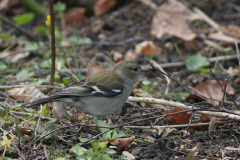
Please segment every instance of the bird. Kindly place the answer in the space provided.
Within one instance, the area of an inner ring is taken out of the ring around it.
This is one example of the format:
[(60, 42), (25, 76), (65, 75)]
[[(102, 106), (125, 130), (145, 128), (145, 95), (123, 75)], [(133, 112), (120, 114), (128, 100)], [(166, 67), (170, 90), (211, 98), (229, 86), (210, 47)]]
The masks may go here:
[(89, 114), (93, 116), (94, 120), (97, 120), (97, 117), (105, 117), (116, 113), (121, 110), (124, 104), (127, 100), (131, 93), (134, 86), (138, 80), (139, 76), (143, 73), (150, 71), (142, 67), (138, 63), (134, 61), (125, 60), (117, 63), (111, 70), (98, 73), (76, 82), (73, 82), (65, 86), (65, 87), (49, 93), (48, 97), (43, 98), (30, 102), (23, 104), (22, 107), (29, 107), (37, 105), (44, 104), (50, 102), (63, 102), (71, 105), (77, 108), (78, 112), (83, 112)]

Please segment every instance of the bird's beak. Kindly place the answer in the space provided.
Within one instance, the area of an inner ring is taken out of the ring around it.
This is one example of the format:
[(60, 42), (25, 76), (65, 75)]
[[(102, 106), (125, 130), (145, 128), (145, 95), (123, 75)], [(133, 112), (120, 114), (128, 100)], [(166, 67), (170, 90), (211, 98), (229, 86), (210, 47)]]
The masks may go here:
[(149, 70), (144, 68), (141, 68), (140, 72), (141, 74), (147, 72), (149, 72)]

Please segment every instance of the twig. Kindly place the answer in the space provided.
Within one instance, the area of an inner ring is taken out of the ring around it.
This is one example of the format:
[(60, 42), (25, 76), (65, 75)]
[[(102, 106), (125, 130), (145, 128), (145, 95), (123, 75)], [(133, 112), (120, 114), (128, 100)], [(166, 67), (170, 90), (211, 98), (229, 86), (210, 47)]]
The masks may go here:
[[(165, 78), (167, 82), (166, 91), (165, 89), (165, 94), (168, 94), (169, 88), (170, 82), (171, 84), (171, 79), (170, 79), (166, 76), (164, 75)], [(150, 62), (154, 64), (158, 69), (165, 73), (166, 73), (162, 68), (162, 67), (155, 62), (156, 61), (150, 60)]]
[(227, 79), (225, 79), (224, 87), (222, 100), (221, 105), (221, 109), (223, 106), (226, 93)]
[(44, 135), (38, 139), (28, 144), (25, 148), (34, 144), (40, 140), (41, 140), (47, 136), (59, 130), (61, 130), (67, 128), (79, 126), (91, 127), (102, 128), (106, 128), (110, 129), (105, 132), (101, 133), (96, 136), (93, 137), (87, 141), (80, 145), (82, 146), (87, 143), (100, 136), (107, 132), (116, 128), (122, 127), (130, 124), (139, 122), (144, 121), (160, 118), (162, 118), (173, 115), (190, 111), (195, 111), (200, 109), (192, 109), (190, 110), (181, 111), (177, 112), (164, 115), (156, 116), (143, 119), (133, 121), (122, 124), (117, 126), (111, 127), (94, 126), (92, 125), (85, 125), (81, 123), (75, 124), (74, 125), (64, 126), (56, 129)]
[[(222, 86), (215, 74), (214, 74), (211, 70), (210, 68), (210, 73), (213, 78), (217, 81), (222, 90), (222, 93), (224, 91)], [(232, 98), (226, 91), (225, 93), (227, 96), (234, 104), (236, 106), (240, 109), (240, 107)]]
[(189, 92), (189, 93), (198, 97), (204, 100), (208, 103), (213, 105), (213, 106), (217, 108), (217, 106), (212, 104), (211, 102), (204, 97), (196, 93), (194, 93), (190, 90), (188, 89), (180, 83), (170, 76), (164, 72), (163, 72), (157, 68), (149, 61), (145, 58), (144, 58), (153, 69), (153, 70), (157, 70), (158, 71), (162, 74), (168, 77), (180, 86), (185, 90)]
[[(188, 124), (174, 125), (158, 126), (123, 126), (123, 128), (127, 128), (142, 129), (147, 129), (162, 128), (177, 128), (186, 127), (190, 126), (188, 127), (203, 126), (207, 126), (211, 123), (197, 123), (195, 124)], [(220, 122), (215, 123), (217, 124), (223, 124), (227, 123), (227, 121), (224, 121)]]
[(49, 120), (54, 122), (58, 120), (56, 119), (51, 118), (38, 115), (36, 115), (29, 113), (22, 112), (16, 111), (10, 111), (13, 113), (17, 115), (30, 116), (35, 116), (35, 118), (40, 117), (41, 117), (41, 119)]
[(37, 42), (39, 42), (39, 40), (28, 32), (26, 31), (22, 28), (18, 26), (14, 23), (2, 15), (0, 13), (0, 19), (6, 23), (13, 27), (25, 35), (26, 35), (27, 38), (31, 40), (33, 40)]
[[(3, 89), (7, 89), (18, 88), (22, 88), (26, 86), (27, 85), (12, 85), (6, 86), (0, 85), (0, 90)], [(30, 86), (38, 88), (63, 88), (61, 87), (55, 86), (43, 85), (39, 85), (33, 86), (35, 85), (28, 85)]]
[(210, 25), (214, 28), (219, 28), (219, 25), (214, 21), (210, 18), (203, 12), (199, 9), (195, 7), (194, 6), (193, 11), (194, 11), (198, 14), (201, 15), (202, 18)]
[(55, 68), (55, 51), (56, 53), (55, 46), (55, 32), (54, 17), (53, 2), (53, 0), (49, 0), (49, 7), (51, 23), (51, 63), (52, 61), (51, 66), (51, 70), (50, 81), (50, 85), (53, 85), (54, 84)]
[[(169, 106), (179, 108), (188, 109), (192, 109), (192, 106), (187, 106), (181, 103), (177, 102), (169, 101), (161, 99), (151, 98), (135, 97), (130, 97), (129, 96), (128, 101), (133, 102), (142, 102), (154, 104), (160, 104), (165, 106)], [(213, 116), (227, 118), (236, 120), (240, 120), (240, 115), (236, 113), (230, 111), (227, 113), (220, 112), (220, 110), (214, 110), (214, 112), (210, 111), (200, 111), (199, 108), (193, 107), (193, 109), (198, 109), (197, 113), (205, 114)]]
[[(196, 155), (192, 155), (195, 157), (199, 157), (203, 159), (217, 160), (219, 160), (219, 158), (208, 157), (204, 156)], [(175, 152), (187, 155), (189, 155), (189, 153), (184, 152), (173, 149), (172, 149), (167, 146), (165, 147), (174, 152)]]
[(16, 116), (14, 112), (16, 111), (10, 111), (8, 107), (3, 104), (0, 103), (0, 106), (13, 117), (17, 117), (15, 118), (20, 119), (26, 123), (30, 124), (26, 121), (26, 120), (20, 117)]
[[(134, 119), (140, 117), (149, 116), (154, 114), (164, 112), (162, 111), (157, 111), (155, 112), (149, 113), (141, 115), (139, 115), (131, 117), (125, 118), (121, 118), (121, 120), (132, 119)], [(120, 119), (118, 118), (111, 118), (114, 119)]]
[(17, 146), (14, 142), (11, 142), (11, 143), (17, 150), (18, 154), (21, 158), (21, 160), (25, 160), (25, 158), (26, 160), (25, 155), (23, 155)]
[(43, 144), (44, 154), (47, 159), (48, 160), (49, 160), (49, 157), (47, 151), (47, 147), (48, 146), (44, 145)]
[[(211, 62), (219, 61), (224, 60), (232, 60), (237, 58), (237, 55), (230, 55), (226, 56), (222, 56), (210, 58), (208, 60)], [(177, 67), (184, 66), (185, 64), (185, 62), (172, 62), (170, 63), (158, 64), (163, 68)], [(142, 66), (145, 67), (147, 66)]]
[[(157, 70), (158, 71), (162, 74), (167, 76), (180, 86), (185, 90), (189, 92), (189, 93), (202, 99), (209, 104), (216, 108), (218, 108), (218, 111), (223, 112), (230, 113), (228, 114), (239, 115), (240, 117), (240, 114), (235, 113), (224, 108), (220, 108), (220, 107), (216, 105), (211, 103), (208, 99), (196, 93), (195, 93), (188, 89), (179, 82), (167, 74), (163, 72), (157, 68), (150, 62), (145, 58), (144, 58), (153, 69), (153, 70)], [(233, 101), (236, 106), (240, 108), (236, 103), (229, 95), (228, 93), (225, 94)], [(214, 76), (215, 76), (214, 74), (210, 69), (210, 73)], [(223, 91), (223, 89), (219, 81), (218, 82), (222, 89)], [(214, 78), (217, 80), (217, 78), (215, 77)]]
[(193, 111), (190, 119), (187, 127), (186, 130), (188, 130), (191, 124), (194, 117), (194, 113), (196, 112)]
[(239, 78), (240, 76), (240, 57), (238, 45), (236, 41), (235, 40), (235, 45), (238, 58), (239, 66)]
[(156, 10), (158, 7), (155, 3), (150, 0), (137, 0), (140, 2), (146, 5), (147, 6), (148, 6), (153, 9)]

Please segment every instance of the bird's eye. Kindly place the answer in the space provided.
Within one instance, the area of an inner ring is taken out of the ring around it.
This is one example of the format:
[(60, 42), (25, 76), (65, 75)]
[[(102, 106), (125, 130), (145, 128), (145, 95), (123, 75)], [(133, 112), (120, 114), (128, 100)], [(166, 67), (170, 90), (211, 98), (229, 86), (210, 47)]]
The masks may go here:
[(138, 68), (136, 67), (132, 69), (135, 71), (138, 71)]

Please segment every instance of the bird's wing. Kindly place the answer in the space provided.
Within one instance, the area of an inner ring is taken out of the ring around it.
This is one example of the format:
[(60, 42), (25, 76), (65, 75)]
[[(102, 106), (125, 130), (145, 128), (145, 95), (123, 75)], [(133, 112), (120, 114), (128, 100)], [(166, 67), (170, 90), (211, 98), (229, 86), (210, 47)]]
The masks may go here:
[[(74, 82), (66, 86), (63, 89), (57, 90), (49, 94), (49, 96), (59, 95), (70, 96), (76, 96), (83, 97), (88, 96), (107, 97), (114, 97), (122, 94), (124, 89), (124, 84), (123, 86), (122, 80), (118, 75), (114, 73), (109, 71), (110, 72), (106, 72), (103, 74), (99, 73), (85, 79), (81, 80), (77, 82)], [(114, 81), (111, 75), (114, 74)]]

